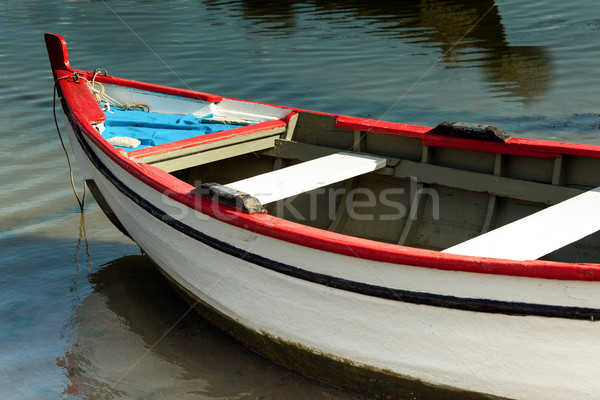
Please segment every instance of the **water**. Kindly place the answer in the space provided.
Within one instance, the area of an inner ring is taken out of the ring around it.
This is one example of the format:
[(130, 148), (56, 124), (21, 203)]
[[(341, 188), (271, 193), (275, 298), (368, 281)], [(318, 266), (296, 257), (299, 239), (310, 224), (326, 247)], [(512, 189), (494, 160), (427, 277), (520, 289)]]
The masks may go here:
[[(66, 37), (73, 66), (83, 69), (105, 68), (113, 75), (282, 105), (431, 126), (446, 120), (491, 123), (515, 135), (600, 145), (597, 68), (600, 52), (599, 4), (595, 1), (434, 1), (274, 1), (208, 0), (158, 1), (0, 0), (0, 10), (0, 270), (0, 399), (306, 399), (352, 399), (356, 396), (303, 377), (265, 361), (220, 333), (187, 308), (135, 245), (113, 228), (90, 197), (86, 203), (85, 219), (81, 218), (69, 184), (67, 166), (52, 123), (52, 84), (42, 34), (56, 32)], [(81, 192), (81, 181), (76, 168), (76, 182)]]

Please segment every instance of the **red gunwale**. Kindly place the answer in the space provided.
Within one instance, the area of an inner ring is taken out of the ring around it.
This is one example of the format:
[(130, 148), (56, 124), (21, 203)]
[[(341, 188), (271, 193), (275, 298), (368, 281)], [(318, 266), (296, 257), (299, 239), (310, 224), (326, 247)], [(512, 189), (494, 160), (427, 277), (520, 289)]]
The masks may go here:
[(545, 158), (553, 158), (563, 155), (574, 155), (600, 158), (600, 146), (561, 142), (515, 137), (511, 137), (505, 142), (492, 142), (469, 139), (452, 138), (443, 136), (427, 134), (433, 128), (385, 121), (380, 121), (348, 116), (338, 116), (336, 126), (343, 128), (368, 132), (373, 132), (417, 138), (423, 140), (423, 145), (458, 148), (497, 153)]
[[(61, 88), (67, 107), (73, 118), (73, 122), (79, 127), (89, 140), (119, 166), (141, 182), (182, 204), (226, 223), (281, 240), (315, 249), (367, 260), (444, 270), (559, 280), (600, 281), (600, 264), (578, 264), (536, 260), (518, 261), (480, 257), (459, 256), (435, 251), (390, 244), (348, 236), (302, 225), (265, 214), (245, 214), (195, 195), (191, 191), (194, 187), (155, 167), (128, 159), (106, 141), (94, 128), (89, 118), (94, 112), (81, 107), (80, 100), (89, 107), (89, 100), (82, 100), (86, 93), (93, 99), (88, 89), (70, 79), (62, 79), (56, 84)], [(512, 138), (509, 145), (545, 154), (572, 154), (600, 157), (600, 146), (563, 143), (529, 139)], [(381, 128), (383, 133), (425, 138), (426, 127), (389, 123), (351, 117), (339, 116), (338, 121), (339, 126), (354, 129), (350, 127), (372, 127), (371, 132)], [(64, 38), (48, 33), (46, 39), (54, 77), (66, 76), (75, 72), (69, 66)], [(172, 93), (180, 93), (177, 89), (168, 88), (137, 82), (138, 88), (151, 91), (158, 87)], [(110, 77), (103, 77), (110, 83), (131, 81)], [(81, 71), (89, 76), (89, 72)]]

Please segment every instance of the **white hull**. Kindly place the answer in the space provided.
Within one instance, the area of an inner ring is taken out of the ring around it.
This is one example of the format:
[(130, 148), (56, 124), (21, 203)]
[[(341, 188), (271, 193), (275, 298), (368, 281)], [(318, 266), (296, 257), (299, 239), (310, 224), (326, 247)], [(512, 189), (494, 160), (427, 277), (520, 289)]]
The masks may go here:
[[(475, 300), (480, 305), (511, 302), (550, 308), (600, 308), (599, 289), (599, 282), (548, 280), (522, 277), (439, 270), (370, 261), (309, 248), (251, 232), (199, 213), (169, 199), (132, 176), (88, 142), (100, 162), (129, 190), (142, 198), (156, 211), (172, 217), (188, 230), (206, 235), (213, 244), (208, 244), (166, 223), (114, 186), (113, 182), (89, 160), (69, 125), (69, 137), (82, 168), (95, 182), (110, 207), (132, 237), (169, 277), (211, 308), (243, 327), (310, 352), (370, 370), (380, 371), (437, 386), (518, 399), (578, 399), (600, 397), (600, 367), (596, 367), (600, 354), (600, 325), (590, 320), (539, 315), (511, 315), (501, 312), (472, 311), (464, 307), (420, 304), (416, 301), (405, 301), (400, 293), (430, 294), (438, 298)], [(379, 297), (336, 287), (340, 279), (362, 286), (393, 288)], [(257, 257), (277, 264), (296, 267), (291, 274), (256, 263)], [(297, 273), (325, 279), (327, 285), (315, 279), (299, 279)], [(220, 250), (214, 243), (225, 243), (231, 251)]]

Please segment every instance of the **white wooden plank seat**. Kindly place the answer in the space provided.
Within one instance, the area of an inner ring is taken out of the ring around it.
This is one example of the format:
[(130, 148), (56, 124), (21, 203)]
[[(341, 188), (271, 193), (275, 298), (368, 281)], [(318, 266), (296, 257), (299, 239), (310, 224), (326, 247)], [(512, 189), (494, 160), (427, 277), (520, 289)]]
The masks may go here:
[(600, 188), (595, 188), (550, 207), (444, 250), (443, 253), (517, 260), (535, 260), (595, 232), (600, 230)]
[(353, 153), (337, 153), (307, 161), (295, 165), (227, 184), (227, 187), (249, 194), (259, 200), (262, 205), (266, 204), (354, 177), (383, 168), (386, 164), (387, 158)]

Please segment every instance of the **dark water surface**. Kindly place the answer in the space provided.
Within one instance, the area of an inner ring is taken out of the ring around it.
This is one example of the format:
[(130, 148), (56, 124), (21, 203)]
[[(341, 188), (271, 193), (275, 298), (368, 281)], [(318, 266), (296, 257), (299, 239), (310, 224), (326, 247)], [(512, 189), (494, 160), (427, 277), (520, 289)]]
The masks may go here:
[(66, 36), (73, 66), (84, 69), (104, 68), (114, 75), (264, 102), (429, 126), (448, 120), (489, 123), (516, 135), (573, 142), (600, 144), (599, 116), (600, 4), (596, 1), (442, 1), (246, 1), (0, 0), (0, 325), (0, 399), (355, 399), (359, 397), (297, 375), (265, 361), (220, 333), (187, 308), (134, 244), (113, 228), (89, 197), (83, 221), (70, 187), (67, 166), (54, 129), (52, 117), (52, 83), (42, 35), (48, 31)]

